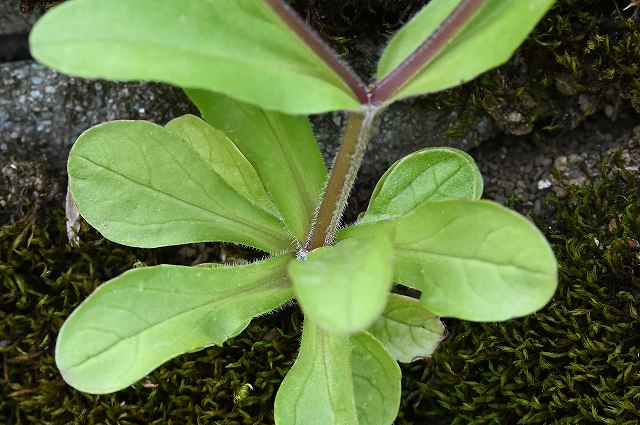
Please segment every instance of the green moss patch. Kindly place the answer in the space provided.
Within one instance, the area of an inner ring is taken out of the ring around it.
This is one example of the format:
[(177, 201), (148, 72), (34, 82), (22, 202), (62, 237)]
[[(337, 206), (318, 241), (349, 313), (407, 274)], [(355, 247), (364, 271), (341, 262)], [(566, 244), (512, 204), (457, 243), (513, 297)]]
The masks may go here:
[(624, 169), (614, 157), (603, 162), (600, 176), (591, 177), (585, 187), (567, 186), (569, 196), (566, 202), (551, 200), (548, 214), (537, 222), (552, 244), (559, 261), (560, 286), (549, 306), (536, 314), (509, 322), (480, 324), (448, 321), (450, 336), (427, 364), (404, 366), (403, 423), (495, 424), (572, 424), (576, 423), (635, 424), (640, 410), (640, 248), (640, 177)]
[(100, 282), (116, 276), (140, 262), (150, 265), (171, 260), (176, 254), (175, 249), (139, 250), (121, 247), (102, 239), (93, 231), (82, 233), (84, 243), (77, 249), (67, 245), (63, 214), (58, 212), (48, 225), (39, 226), (35, 213), (29, 214), (19, 221), (0, 230), (0, 276), (2, 288), (0, 294), (0, 424), (179, 424), (200, 423), (249, 424), (273, 422), (272, 413), (275, 392), (296, 355), (301, 319), (294, 307), (276, 314), (256, 319), (242, 335), (230, 341), (223, 347), (215, 347), (176, 358), (153, 372), (143, 381), (115, 394), (99, 396), (84, 394), (72, 389), (63, 382), (56, 368), (53, 355), (57, 333), (65, 318)]

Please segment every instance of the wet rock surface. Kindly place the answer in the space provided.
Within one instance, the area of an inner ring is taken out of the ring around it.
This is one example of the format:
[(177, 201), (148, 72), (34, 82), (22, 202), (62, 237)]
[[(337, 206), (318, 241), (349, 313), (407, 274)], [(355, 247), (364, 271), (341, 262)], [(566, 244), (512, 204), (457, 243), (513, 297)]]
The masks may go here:
[(36, 160), (45, 159), (55, 168), (64, 169), (66, 158), (74, 140), (86, 129), (102, 122), (118, 119), (145, 119), (163, 124), (176, 116), (196, 111), (180, 90), (165, 85), (149, 83), (117, 83), (68, 77), (30, 61), (0, 64), (0, 158), (10, 155), (20, 157), (25, 160)]

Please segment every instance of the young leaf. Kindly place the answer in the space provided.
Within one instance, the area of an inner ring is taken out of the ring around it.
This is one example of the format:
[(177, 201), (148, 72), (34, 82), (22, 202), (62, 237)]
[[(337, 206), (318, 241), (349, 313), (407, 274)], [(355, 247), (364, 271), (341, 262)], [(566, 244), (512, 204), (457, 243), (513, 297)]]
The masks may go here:
[(179, 86), (212, 90), (267, 109), (299, 114), (317, 113), (333, 110), (360, 110), (358, 98), (342, 79), (262, 0), (135, 0), (78, 0), (63, 4), (46, 14), (33, 29), (30, 38), (31, 54), (43, 64), (68, 74), (92, 78), (106, 78), (114, 80), (156, 80)]
[[(395, 35), (385, 50), (379, 62), (377, 77), (378, 83), (381, 87), (397, 77), (405, 82), (393, 92), (379, 96), (374, 91), (371, 98), (385, 103), (411, 96), (435, 92), (459, 85), (474, 78), (480, 74), (507, 61), (554, 2), (551, 0), (505, 1), (501, 0), (433, 0)], [(434, 50), (424, 55), (425, 60), (411, 60), (410, 65), (400, 73), (395, 71), (426, 41), (422, 47), (425, 54), (425, 47)], [(456, 7), (464, 3), (474, 12), (468, 18), (452, 19), (449, 17)]]
[(304, 325), (301, 346), (298, 358), (281, 385), (276, 396), (274, 413), (276, 424), (289, 425), (316, 425), (342, 424), (381, 425), (392, 424), (397, 414), (400, 401), (400, 387), (401, 375), (399, 367), (380, 342), (365, 332), (350, 337), (345, 335), (329, 333), (319, 328), (307, 317)]
[(199, 109), (204, 120), (227, 135), (253, 165), (266, 189), (291, 233), (300, 241), (304, 242), (310, 229), (310, 224), (319, 201), (327, 175), (327, 170), (315, 139), (308, 118), (301, 116), (294, 116), (273, 112), (268, 112), (254, 106), (231, 100), (226, 96), (202, 90), (187, 89), (186, 93)]
[(422, 306), (419, 301), (413, 298), (395, 294), (391, 294), (384, 312), (373, 324), (368, 330), (371, 334), (383, 344), (396, 361), (409, 363), (417, 359), (430, 357), (442, 340), (445, 329), (439, 318)]
[(445, 200), (421, 205), (409, 214), (396, 218), (344, 229), (339, 235), (339, 239), (381, 232), (392, 232), (395, 258), (395, 282), (422, 290), (421, 303), (430, 311), (439, 316), (475, 321), (500, 321), (532, 313), (543, 307), (553, 297), (557, 284), (557, 265), (552, 250), (538, 229), (524, 217), (493, 202), (485, 201)]
[(279, 213), (270, 198), (253, 166), (236, 146), (220, 131), (210, 126), (199, 118), (192, 115), (184, 115), (169, 122), (165, 127), (188, 143), (216, 173), (231, 187), (255, 206), (279, 218)]
[[(232, 170), (214, 167), (187, 142), (165, 128), (146, 121), (116, 121), (95, 126), (80, 136), (71, 151), (68, 163), (69, 183), (71, 192), (82, 216), (108, 239), (125, 245), (141, 247), (154, 247), (204, 241), (226, 241), (244, 244), (270, 252), (293, 250), (289, 235), (279, 218), (256, 207), (234, 188), (229, 186), (226, 178), (220, 175)], [(250, 165), (238, 163), (245, 173), (251, 172)], [(221, 150), (220, 155), (229, 154)]]
[(393, 253), (390, 239), (386, 234), (350, 239), (333, 246), (320, 247), (310, 252), (305, 260), (296, 260), (289, 265), (289, 275), (293, 284), (295, 294), (306, 316), (312, 318), (321, 328), (333, 332), (353, 333), (364, 329), (371, 324), (384, 308), (389, 294), (393, 271), (392, 265)]
[(453, 198), (475, 200), (480, 198), (483, 188), (483, 182), (481, 174), (472, 158), (464, 152), (453, 148), (428, 148), (413, 153), (399, 160), (389, 168), (376, 185), (367, 210), (359, 223), (366, 223), (404, 215), (426, 202)]
[(286, 266), (292, 257), (284, 255), (244, 266), (209, 268), (165, 265), (133, 269), (101, 286), (74, 311), (61, 328), (56, 347), (56, 362), (65, 380), (79, 390), (91, 393), (110, 393), (132, 384), (166, 361), (180, 354), (213, 345), (220, 345), (229, 338), (238, 334), (245, 328), (253, 317), (275, 309), (293, 296), (286, 274)]

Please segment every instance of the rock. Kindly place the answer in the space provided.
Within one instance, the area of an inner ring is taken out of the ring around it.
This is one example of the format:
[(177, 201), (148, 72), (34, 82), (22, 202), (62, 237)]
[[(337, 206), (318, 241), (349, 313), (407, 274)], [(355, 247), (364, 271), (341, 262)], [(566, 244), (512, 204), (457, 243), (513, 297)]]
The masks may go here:
[(580, 187), (582, 187), (586, 185), (588, 181), (588, 180), (586, 176), (580, 176), (578, 177), (572, 178), (567, 181), (568, 184), (573, 185)]
[(555, 86), (557, 90), (561, 93), (566, 96), (573, 96), (580, 92), (577, 87), (578, 83), (573, 76), (568, 74), (564, 74), (556, 77), (555, 82)]
[(0, 36), (11, 34), (23, 34), (28, 33), (35, 22), (41, 15), (41, 11), (36, 11), (26, 14), (20, 12), (19, 4), (20, 4), (19, 0), (6, 0), (1, 2), (0, 3)]
[[(119, 83), (68, 77), (29, 61), (0, 64), (0, 154), (21, 154), (22, 158), (39, 159), (44, 156), (55, 167), (62, 168), (74, 140), (86, 129), (101, 122), (119, 119), (143, 119), (162, 124), (177, 116), (187, 113), (198, 113), (180, 89), (157, 83)], [(396, 103), (382, 113), (378, 121), (366, 160), (372, 175), (379, 176), (397, 159), (420, 148), (445, 145), (467, 150), (474, 147), (496, 132), (489, 118), (480, 119), (467, 135), (458, 139), (446, 138), (442, 133), (458, 120), (456, 111), (438, 109), (419, 99)], [(344, 117), (340, 112), (313, 117), (314, 128), (323, 151), (328, 159), (333, 156), (341, 136)]]
[(575, 165), (581, 163), (584, 159), (583, 155), (582, 154), (572, 153), (567, 158), (568, 163), (571, 165)]
[(376, 179), (383, 174), (389, 166), (399, 159), (413, 152), (427, 147), (440, 146), (454, 147), (466, 151), (476, 147), (496, 133), (496, 129), (491, 119), (487, 116), (480, 118), (464, 136), (459, 138), (449, 138), (444, 135), (445, 131), (457, 122), (458, 116), (456, 111), (438, 109), (425, 99), (416, 98), (407, 101), (395, 103), (382, 113), (374, 128), (374, 134), (365, 157), (365, 163), (364, 168), (369, 176)]
[(566, 156), (562, 155), (555, 159), (553, 163), (553, 167), (556, 171), (560, 172), (564, 172), (568, 167), (568, 160)]
[(539, 190), (543, 190), (548, 188), (552, 186), (552, 184), (551, 180), (547, 179), (542, 179), (544, 180), (539, 180), (537, 183), (537, 189)]
[(119, 119), (145, 119), (163, 124), (175, 117), (195, 110), (180, 90), (165, 85), (150, 83), (116, 83), (67, 77), (29, 61), (0, 64), (0, 158), (14, 156), (26, 160), (39, 160), (44, 158), (55, 168), (64, 168), (68, 152), (76, 138), (86, 129), (101, 122)]
[(563, 187), (559, 186), (554, 186), (553, 189), (554, 192), (556, 197), (560, 199), (566, 198), (568, 194), (567, 190)]

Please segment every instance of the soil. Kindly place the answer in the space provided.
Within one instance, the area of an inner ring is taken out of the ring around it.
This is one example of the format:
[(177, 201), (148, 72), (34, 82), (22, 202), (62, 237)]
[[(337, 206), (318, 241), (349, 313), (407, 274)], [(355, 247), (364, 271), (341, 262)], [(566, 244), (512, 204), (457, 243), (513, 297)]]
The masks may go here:
[[(525, 136), (501, 135), (483, 143), (469, 152), (476, 161), (484, 179), (484, 198), (493, 200), (510, 207), (525, 215), (532, 213), (537, 215), (544, 214), (545, 197), (552, 195), (563, 199), (567, 193), (563, 186), (567, 184), (583, 185), (587, 180), (586, 175), (596, 175), (602, 160), (621, 150), (621, 159), (628, 170), (637, 172), (640, 164), (640, 116), (631, 112), (619, 116), (613, 121), (603, 113), (590, 116), (573, 130), (556, 133), (549, 133), (542, 130), (532, 132)], [(358, 213), (364, 211), (373, 188), (372, 184), (357, 186), (349, 208), (346, 214), (346, 222), (352, 221)]]
[(589, 118), (573, 130), (556, 134), (537, 132), (525, 137), (503, 136), (486, 142), (470, 153), (476, 160), (485, 180), (484, 197), (512, 207), (524, 214), (533, 213), (540, 216), (544, 210), (544, 200), (547, 195), (554, 195), (562, 199), (567, 193), (562, 184), (583, 185), (587, 180), (587, 175), (596, 175), (603, 159), (609, 157), (620, 149), (621, 160), (628, 170), (637, 172), (640, 164), (640, 118), (636, 115), (624, 115), (613, 121), (603, 113)]

